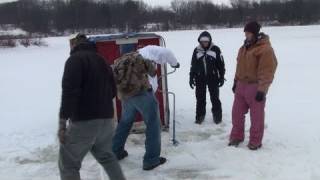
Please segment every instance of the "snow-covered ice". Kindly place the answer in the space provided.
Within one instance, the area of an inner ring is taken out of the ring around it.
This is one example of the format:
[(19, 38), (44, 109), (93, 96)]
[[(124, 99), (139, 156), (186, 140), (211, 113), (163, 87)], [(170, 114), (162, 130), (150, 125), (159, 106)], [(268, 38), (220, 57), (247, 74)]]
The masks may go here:
[[(143, 135), (131, 135), (127, 145), (127, 149), (130, 155), (121, 164), (129, 180), (172, 180), (176, 179), (201, 180), (320, 180), (320, 114), (318, 102), (320, 102), (318, 78), (320, 74), (319, 48), (320, 44), (320, 26), (299, 26), (297, 27), (272, 27), (262, 29), (269, 35), (278, 58), (279, 65), (275, 81), (268, 96), (266, 119), (266, 128), (263, 148), (256, 152), (249, 151), (246, 147), (247, 140), (238, 148), (227, 147), (228, 137), (231, 127), (231, 110), (233, 99), (231, 88), (233, 81), (237, 51), (243, 41), (243, 34), (242, 29), (227, 29), (209, 30), (213, 35), (214, 42), (221, 47), (225, 58), (227, 71), (227, 83), (221, 90), (221, 96), (224, 112), (224, 122), (220, 125), (214, 125), (208, 112), (204, 125), (200, 126), (194, 124), (195, 96), (188, 84), (188, 73), (193, 49), (197, 44), (196, 40), (201, 31), (184, 31), (164, 32), (158, 33), (164, 36), (167, 42), (167, 47), (174, 51), (182, 67), (174, 74), (169, 76), (169, 88), (177, 94), (177, 135), (180, 145), (176, 147), (172, 146), (170, 141), (171, 137), (168, 133), (163, 133), (163, 142), (162, 149), (163, 155), (169, 159), (168, 163), (151, 172), (142, 172), (142, 158), (144, 151)], [(19, 47), (12, 49), (0, 49), (0, 180), (57, 180), (59, 176), (57, 168), (57, 158), (58, 148), (56, 134), (61, 89), (60, 84), (64, 63), (69, 54), (67, 37), (46, 39), (49, 47)], [(83, 164), (82, 175), (85, 180), (99, 180), (101, 176), (99, 166), (89, 154)], [(247, 130), (251, 122), (247, 118)], [(210, 112), (210, 102), (206, 111)]]

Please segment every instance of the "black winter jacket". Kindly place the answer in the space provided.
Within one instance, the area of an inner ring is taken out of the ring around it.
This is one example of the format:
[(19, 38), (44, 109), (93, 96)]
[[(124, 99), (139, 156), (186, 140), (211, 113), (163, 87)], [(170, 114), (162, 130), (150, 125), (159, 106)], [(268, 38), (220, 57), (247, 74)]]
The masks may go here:
[(212, 77), (216, 79), (224, 78), (225, 74), (225, 65), (221, 50), (218, 46), (213, 45), (211, 35), (207, 32), (205, 31), (200, 35), (199, 40), (199, 44), (200, 42), (200, 38), (204, 36), (209, 37), (210, 41), (210, 44), (208, 49), (204, 49), (200, 44), (197, 48), (196, 47), (193, 53), (190, 72), (190, 76), (194, 77), (197, 76), (203, 76)]
[(71, 121), (84, 121), (103, 118), (113, 118), (114, 114), (113, 103), (113, 99), (116, 95), (116, 88), (112, 70), (111, 68), (102, 57), (97, 54), (95, 45), (85, 41), (73, 49), (69, 58), (66, 62), (62, 82), (62, 96), (60, 112), (60, 118), (67, 119), (71, 119)]

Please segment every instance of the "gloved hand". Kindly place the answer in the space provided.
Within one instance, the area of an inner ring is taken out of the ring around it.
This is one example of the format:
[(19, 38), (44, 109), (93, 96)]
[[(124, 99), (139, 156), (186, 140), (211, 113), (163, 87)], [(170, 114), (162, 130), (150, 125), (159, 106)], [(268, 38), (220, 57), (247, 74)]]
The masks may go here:
[(67, 124), (67, 120), (62, 118), (59, 120), (59, 125), (58, 134), (59, 142), (62, 144), (66, 143), (65, 142), (65, 136)]
[(195, 78), (194, 74), (190, 73), (189, 86), (190, 84), (191, 89), (194, 89), (195, 84), (196, 86), (195, 80)]
[(256, 98), (255, 98), (257, 102), (261, 102), (265, 100), (266, 96), (265, 98), (266, 94), (264, 92), (258, 91), (256, 95)]
[(235, 79), (234, 82), (232, 89), (232, 90), (235, 95), (236, 90), (237, 82)]
[(225, 82), (225, 78), (223, 77), (222, 77), (219, 79), (218, 86), (221, 87), (223, 86)]
[(177, 69), (180, 68), (180, 64), (178, 62), (177, 65), (173, 66), (170, 67), (175, 68)]

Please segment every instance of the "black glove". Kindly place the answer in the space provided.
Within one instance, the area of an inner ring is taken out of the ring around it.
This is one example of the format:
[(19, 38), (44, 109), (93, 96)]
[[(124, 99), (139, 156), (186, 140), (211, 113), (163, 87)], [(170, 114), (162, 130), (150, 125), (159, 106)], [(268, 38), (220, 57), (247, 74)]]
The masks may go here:
[(173, 66), (170, 67), (175, 68), (177, 69), (180, 68), (180, 64), (178, 62), (177, 65)]
[(266, 96), (264, 92), (258, 91), (256, 95), (256, 98), (255, 98), (257, 102), (261, 102), (265, 100), (266, 97), (264, 96)]
[(194, 75), (190, 73), (190, 77), (189, 84), (192, 90), (193, 88), (194, 90), (194, 86), (197, 85), (195, 83), (195, 79)]
[(223, 86), (225, 82), (225, 78), (223, 77), (219, 79), (218, 86), (221, 87)]

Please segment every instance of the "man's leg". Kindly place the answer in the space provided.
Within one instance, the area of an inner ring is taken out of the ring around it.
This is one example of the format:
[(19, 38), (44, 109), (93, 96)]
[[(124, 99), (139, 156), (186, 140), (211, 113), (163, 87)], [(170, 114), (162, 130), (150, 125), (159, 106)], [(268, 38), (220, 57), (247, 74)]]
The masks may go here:
[(61, 180), (80, 180), (80, 173), (79, 173), (83, 159), (88, 152), (89, 152), (96, 137), (97, 133), (94, 129), (90, 128), (92, 122), (77, 122), (70, 124), (67, 130), (66, 137), (66, 141), (64, 144), (60, 144), (59, 157), (59, 168), (60, 172)]
[(116, 129), (115, 135), (113, 138), (113, 144), (112, 149), (115, 154), (118, 158), (124, 153), (125, 144), (131, 129), (135, 120), (136, 114), (137, 112), (133, 104), (132, 105), (133, 100), (133, 96), (131, 99), (125, 100), (122, 101), (122, 112), (120, 120)]
[(210, 96), (211, 101), (212, 105), (212, 110), (214, 121), (217, 125), (218, 124), (222, 121), (222, 107), (221, 102), (219, 96), (220, 94), (218, 84), (216, 81), (211, 81), (207, 83), (209, 84), (208, 85)]
[(104, 122), (97, 137), (96, 141), (94, 145), (91, 150), (91, 153), (102, 166), (108, 175), (110, 180), (125, 180), (123, 173), (116, 157), (112, 151), (112, 140), (114, 129), (113, 120), (111, 119), (104, 119), (103, 122)]
[(264, 133), (265, 112), (265, 110), (264, 112), (266, 101), (267, 100), (265, 100), (261, 102), (256, 101), (255, 99), (257, 91), (257, 86), (253, 85), (251, 85), (249, 90), (248, 93), (248, 101), (251, 103), (249, 104), (250, 108), (251, 125), (250, 132), (250, 140), (249, 144), (254, 146), (257, 147), (261, 146)]
[(249, 113), (248, 112), (249, 107), (246, 101), (245, 94), (246, 89), (246, 85), (239, 83), (238, 82), (237, 88), (235, 93), (235, 97), (233, 105), (232, 114), (232, 123), (233, 125), (230, 137), (230, 141), (242, 141), (244, 140), (245, 122), (245, 114)]
[(146, 140), (145, 144), (146, 152), (144, 156), (143, 167), (146, 168), (156, 165), (160, 164), (161, 142), (161, 132), (160, 121), (159, 108), (158, 103), (153, 93), (151, 92), (146, 92), (136, 97), (135, 105), (138, 110), (142, 115), (145, 123), (146, 125)]
[(196, 95), (196, 121), (199, 121), (200, 125), (204, 119), (206, 112), (206, 82), (205, 78), (197, 77), (196, 80), (196, 87), (195, 91)]

